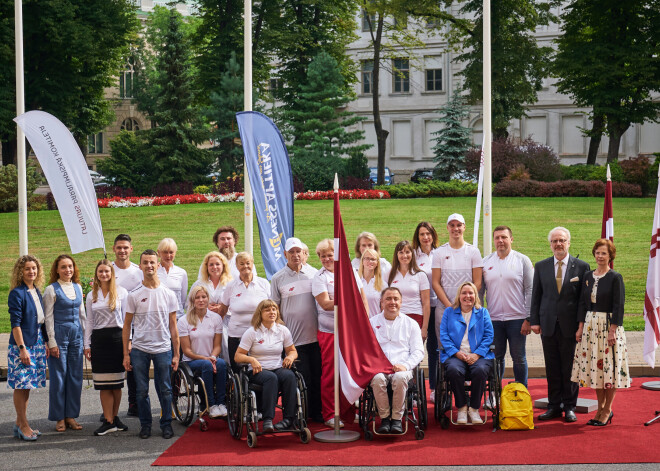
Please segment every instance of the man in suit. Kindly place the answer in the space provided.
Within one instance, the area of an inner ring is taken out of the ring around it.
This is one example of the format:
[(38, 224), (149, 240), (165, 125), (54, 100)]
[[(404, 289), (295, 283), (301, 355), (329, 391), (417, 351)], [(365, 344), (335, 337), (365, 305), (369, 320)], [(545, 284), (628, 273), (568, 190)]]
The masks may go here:
[(556, 227), (550, 231), (548, 238), (553, 256), (538, 262), (535, 266), (531, 304), (530, 321), (532, 331), (537, 334), (541, 334), (545, 362), (549, 401), (547, 411), (539, 416), (539, 420), (547, 420), (561, 416), (563, 406), (565, 422), (576, 422), (575, 410), (578, 394), (578, 384), (570, 380), (576, 343), (576, 332), (578, 327), (577, 312), (583, 277), (590, 268), (587, 263), (569, 255), (570, 233), (566, 228)]

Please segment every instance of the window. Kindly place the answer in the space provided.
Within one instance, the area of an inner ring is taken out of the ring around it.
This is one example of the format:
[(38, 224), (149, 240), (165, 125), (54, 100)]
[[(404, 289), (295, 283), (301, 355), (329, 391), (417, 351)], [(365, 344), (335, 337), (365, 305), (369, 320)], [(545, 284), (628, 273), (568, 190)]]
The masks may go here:
[(426, 91), (442, 91), (442, 69), (426, 69)]
[(134, 58), (129, 58), (126, 65), (124, 69), (121, 73), (119, 79), (119, 90), (121, 98), (133, 98), (134, 84), (135, 78), (137, 71), (136, 72), (135, 62)]
[(269, 92), (273, 97), (282, 87), (282, 83), (280, 78), (271, 78), (269, 81)]
[(393, 93), (409, 93), (410, 89), (410, 76), (409, 59), (400, 58), (396, 59), (393, 59)]
[(88, 136), (88, 154), (99, 154), (103, 153), (103, 134), (101, 131), (100, 133), (94, 134)]
[(121, 130), (132, 131), (137, 131), (139, 130), (139, 126), (138, 121), (132, 118), (127, 118), (122, 122), (121, 129)]
[(373, 60), (363, 60), (361, 63), (361, 93), (367, 95), (373, 93), (373, 72), (374, 64)]
[(363, 32), (367, 32), (372, 30), (372, 27), (375, 31), (376, 14), (368, 15), (367, 12), (363, 8), (361, 18), (362, 16), (362, 30)]

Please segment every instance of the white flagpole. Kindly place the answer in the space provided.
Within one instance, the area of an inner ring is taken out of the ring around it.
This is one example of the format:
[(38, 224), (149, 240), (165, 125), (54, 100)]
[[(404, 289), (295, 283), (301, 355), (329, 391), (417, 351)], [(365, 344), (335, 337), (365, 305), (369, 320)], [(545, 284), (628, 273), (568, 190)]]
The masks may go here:
[(479, 229), (480, 217), (482, 205), (483, 186), (484, 174), (484, 153), (485, 139), (482, 142), (482, 148), (480, 158), (480, 162), (478, 178), (478, 188), (475, 212), (474, 222), (473, 243), (474, 246), (478, 247), (478, 241)]
[[(27, 209), (26, 161), (26, 157), (25, 136), (23, 130), (17, 125), (17, 158), (18, 180), (18, 204), (19, 226), (19, 254), (24, 255), (28, 253)], [(21, 116), (25, 112), (24, 99), (24, 73), (23, 50), (23, 31), (22, 8), (22, 0), (15, 0), (15, 54), (16, 108), (17, 116)]]
[[(252, 111), (252, 9), (251, 0), (244, 0), (244, 111)], [(252, 213), (253, 201), (252, 192), (248, 175), (248, 169), (247, 162), (244, 162), (244, 229), (245, 251), (253, 255), (253, 220)]]
[(484, 216), (483, 221), (483, 248), (482, 252), (483, 256), (489, 255), (492, 251), (492, 211), (492, 181), (491, 158), (492, 141), (491, 106), (491, 15), (490, 0), (484, 0), (483, 9), (483, 132), (484, 144), (483, 148), (484, 158), (483, 212)]

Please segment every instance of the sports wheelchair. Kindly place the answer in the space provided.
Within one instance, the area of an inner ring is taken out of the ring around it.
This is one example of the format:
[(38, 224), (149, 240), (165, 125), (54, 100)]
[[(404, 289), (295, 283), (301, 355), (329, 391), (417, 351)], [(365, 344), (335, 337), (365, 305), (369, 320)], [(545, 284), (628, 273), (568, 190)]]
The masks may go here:
[(209, 409), (208, 398), (204, 383), (199, 372), (193, 372), (189, 365), (184, 362), (180, 362), (176, 371), (172, 372), (171, 380), (172, 392), (172, 406), (175, 417), (183, 426), (188, 426), (193, 420), (196, 410), (199, 417), (200, 427), (201, 432), (208, 430), (208, 419)]
[[(383, 434), (378, 433), (376, 427), (376, 419), (378, 416), (378, 412), (373, 390), (369, 384), (359, 398), (359, 424), (363, 431), (365, 440), (369, 441), (373, 440), (374, 435), (395, 436), (407, 434), (409, 422), (415, 428), (415, 438), (419, 440), (423, 439), (425, 434), (424, 431), (427, 427), (428, 421), (426, 392), (424, 371), (418, 366), (413, 369), (413, 377), (409, 382), (405, 402), (405, 409), (402, 418), (402, 424), (404, 424), (403, 433)], [(392, 394), (391, 385), (388, 385), (388, 395), (391, 402)]]
[(306, 412), (307, 408), (307, 392), (305, 383), (301, 373), (297, 371), (294, 364), (291, 368), (297, 379), (297, 396), (296, 415), (291, 428), (283, 430), (275, 430), (271, 432), (263, 432), (259, 426), (259, 407), (258, 398), (262, 389), (261, 385), (250, 382), (251, 373), (247, 364), (241, 364), (238, 375), (228, 368), (229, 376), (227, 383), (227, 405), (228, 413), (227, 417), (229, 430), (232, 436), (236, 439), (242, 438), (244, 425), (247, 430), (247, 443), (250, 448), (257, 447), (257, 437), (269, 433), (292, 433), (298, 435), (302, 443), (306, 444), (311, 441), (311, 432), (307, 426)]
[[(446, 376), (445, 366), (442, 362), (438, 361), (437, 366), (437, 380), (435, 394), (435, 404), (434, 417), (436, 422), (439, 422), (442, 429), (448, 429), (450, 423), (457, 425), (472, 425), (471, 423), (465, 424), (457, 424), (454, 419), (453, 398), (452, 391), (449, 384), (449, 380)], [(488, 411), (490, 410), (492, 414), (493, 426), (493, 432), (499, 428), (499, 411), (501, 391), (501, 381), (497, 365), (497, 361), (493, 359), (491, 368), (486, 381), (486, 385), (484, 389), (484, 397), (482, 402), (484, 410), (483, 423), (474, 425), (486, 425), (488, 417)], [(468, 368), (466, 373), (465, 382), (465, 393), (467, 398), (471, 391), (470, 373)], [(494, 352), (495, 348), (492, 344), (489, 350)], [(439, 352), (443, 349), (441, 346)]]

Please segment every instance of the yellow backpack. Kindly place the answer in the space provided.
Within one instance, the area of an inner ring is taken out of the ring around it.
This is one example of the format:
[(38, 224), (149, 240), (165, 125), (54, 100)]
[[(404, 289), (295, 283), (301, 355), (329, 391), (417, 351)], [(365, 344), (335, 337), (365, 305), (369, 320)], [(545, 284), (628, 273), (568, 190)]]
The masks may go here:
[(533, 401), (527, 389), (522, 383), (513, 382), (506, 385), (503, 389), (500, 401), (499, 423), (501, 430), (530, 430), (534, 429), (533, 413)]

